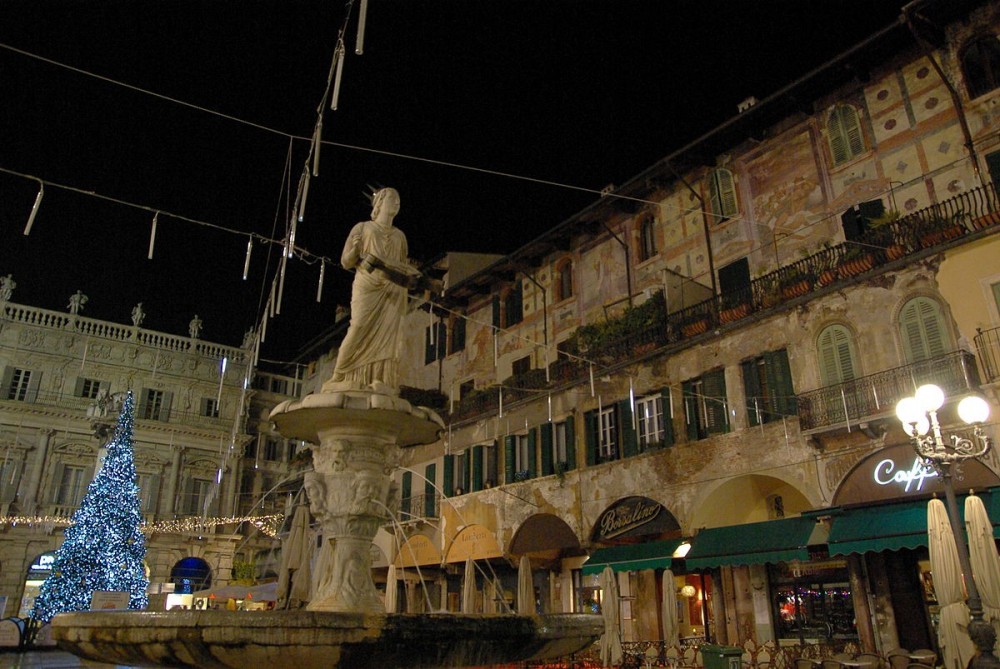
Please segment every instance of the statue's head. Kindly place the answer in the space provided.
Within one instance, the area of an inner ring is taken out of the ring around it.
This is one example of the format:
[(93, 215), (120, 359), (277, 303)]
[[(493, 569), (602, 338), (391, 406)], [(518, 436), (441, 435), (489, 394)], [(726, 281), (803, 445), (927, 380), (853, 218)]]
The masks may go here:
[(387, 207), (390, 217), (394, 216), (399, 210), (400, 206), (400, 199), (398, 191), (390, 187), (385, 187), (375, 192), (372, 197), (372, 206), (371, 219), (376, 220), (383, 206)]

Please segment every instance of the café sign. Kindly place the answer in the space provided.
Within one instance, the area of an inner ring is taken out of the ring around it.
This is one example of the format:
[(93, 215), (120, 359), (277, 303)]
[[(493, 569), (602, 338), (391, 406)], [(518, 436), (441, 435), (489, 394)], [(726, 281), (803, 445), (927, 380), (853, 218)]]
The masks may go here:
[(595, 540), (605, 540), (632, 534), (650, 534), (677, 529), (676, 520), (657, 502), (646, 497), (634, 496), (621, 499), (601, 514), (595, 529)]
[(876, 464), (873, 473), (873, 478), (876, 484), (883, 486), (892, 485), (901, 487), (901, 492), (905, 493), (922, 491), (926, 479), (935, 478), (939, 475), (932, 467), (924, 462), (920, 457), (915, 456), (908, 468), (901, 466), (894, 460), (887, 458), (880, 461)]

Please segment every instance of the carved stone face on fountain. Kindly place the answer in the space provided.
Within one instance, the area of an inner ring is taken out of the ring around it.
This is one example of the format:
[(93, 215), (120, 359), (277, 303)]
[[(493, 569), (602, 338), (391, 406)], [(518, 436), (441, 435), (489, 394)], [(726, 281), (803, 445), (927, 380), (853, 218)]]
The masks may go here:
[(322, 476), (315, 472), (306, 472), (304, 475), (304, 486), (310, 505), (310, 510), (321, 524), (329, 517), (326, 486)]

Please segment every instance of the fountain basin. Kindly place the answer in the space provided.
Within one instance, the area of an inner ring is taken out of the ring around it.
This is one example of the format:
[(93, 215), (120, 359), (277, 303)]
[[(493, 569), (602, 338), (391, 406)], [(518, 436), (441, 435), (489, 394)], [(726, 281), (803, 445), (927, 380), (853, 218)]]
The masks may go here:
[(62, 649), (87, 659), (121, 664), (244, 669), (255, 667), (299, 669), (318, 667), (346, 669), (380, 667), (411, 669), (476, 666), (562, 657), (589, 647), (604, 631), (601, 616), (585, 614), (552, 614), (537, 616), (425, 614), (373, 614), (312, 611), (189, 611), (160, 612), (138, 611), (101, 611), (58, 614), (52, 621), (53, 638)]

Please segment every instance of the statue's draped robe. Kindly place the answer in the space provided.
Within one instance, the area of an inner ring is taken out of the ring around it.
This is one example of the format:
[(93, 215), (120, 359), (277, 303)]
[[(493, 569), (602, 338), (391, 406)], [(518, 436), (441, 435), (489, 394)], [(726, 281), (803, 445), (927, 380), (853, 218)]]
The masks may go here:
[[(391, 225), (381, 225), (373, 221), (366, 221), (357, 224), (352, 230), (342, 255), (341, 262), (346, 269), (356, 269), (351, 298), (351, 320), (347, 334), (340, 347), (332, 383), (353, 382), (366, 386), (378, 381), (397, 389), (398, 362), (401, 322), (407, 299), (407, 289), (391, 280), (382, 269), (367, 270), (360, 263), (361, 258), (371, 255), (393, 265), (406, 265), (408, 249), (405, 234)], [(360, 248), (356, 248), (352, 241), (359, 234), (361, 239)]]

